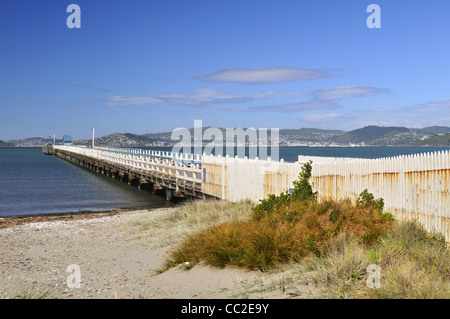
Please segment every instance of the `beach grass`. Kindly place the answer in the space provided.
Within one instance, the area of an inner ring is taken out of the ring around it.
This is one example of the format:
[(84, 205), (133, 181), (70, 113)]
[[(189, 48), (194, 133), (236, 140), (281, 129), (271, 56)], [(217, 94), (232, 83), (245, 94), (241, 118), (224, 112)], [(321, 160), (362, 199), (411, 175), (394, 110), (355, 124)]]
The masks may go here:
[(19, 288), (12, 291), (0, 293), (0, 299), (53, 299), (52, 294), (50, 290), (46, 290), (38, 289), (33, 285), (23, 285), (23, 286)]
[[(307, 257), (297, 262), (286, 263), (240, 283), (241, 289), (237, 291), (234, 297), (243, 298), (257, 294), (266, 294), (276, 290), (285, 292), (287, 297), (333, 299), (450, 299), (450, 251), (442, 236), (425, 231), (422, 225), (414, 221), (397, 221), (389, 231), (383, 236), (377, 244), (370, 247), (365, 246), (353, 235), (341, 233), (331, 241), (326, 252), (319, 256), (313, 256)], [(373, 274), (370, 270), (374, 265), (379, 267), (379, 286), (370, 285)]]
[(247, 200), (236, 203), (221, 200), (211, 199), (205, 200), (192, 200), (174, 209), (171, 209), (161, 214), (157, 215), (150, 214), (147, 216), (136, 219), (128, 223), (126, 229), (137, 238), (141, 239), (141, 243), (152, 248), (159, 248), (177, 244), (184, 240), (187, 235), (200, 230), (227, 222), (235, 221), (244, 219), (248, 217), (254, 204)]

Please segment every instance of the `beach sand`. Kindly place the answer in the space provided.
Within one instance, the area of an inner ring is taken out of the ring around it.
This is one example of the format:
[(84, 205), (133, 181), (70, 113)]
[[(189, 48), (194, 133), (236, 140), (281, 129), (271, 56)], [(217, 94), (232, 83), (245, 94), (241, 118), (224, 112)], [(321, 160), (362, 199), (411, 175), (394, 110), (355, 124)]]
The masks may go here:
[[(50, 298), (86, 298), (90, 299), (101, 298), (123, 298), (127, 299), (144, 298), (229, 298), (236, 295), (239, 283), (257, 277), (259, 272), (231, 268), (219, 269), (203, 265), (197, 265), (189, 270), (182, 267), (175, 267), (163, 273), (157, 272), (162, 266), (167, 255), (173, 247), (149, 248), (136, 236), (125, 229), (130, 221), (145, 216), (163, 214), (173, 207), (151, 211), (147, 210), (127, 211), (103, 215), (84, 217), (55, 218), (44, 221), (32, 218), (20, 225), (9, 224), (0, 229), (0, 295), (13, 294), (33, 286), (34, 291), (50, 291)], [(276, 290), (270, 293), (245, 296), (252, 298), (289, 298), (288, 294)]]

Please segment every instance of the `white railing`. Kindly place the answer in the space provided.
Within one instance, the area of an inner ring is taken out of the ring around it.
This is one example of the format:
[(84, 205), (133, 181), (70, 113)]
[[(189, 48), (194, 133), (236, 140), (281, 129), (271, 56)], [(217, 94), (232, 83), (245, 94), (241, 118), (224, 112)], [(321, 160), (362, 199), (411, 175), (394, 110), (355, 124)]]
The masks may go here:
[(174, 177), (181, 180), (198, 183), (201, 183), (201, 163), (199, 155), (189, 154), (181, 154), (168, 152), (148, 150), (136, 149), (105, 148), (103, 147), (90, 148), (79, 146), (69, 146), (55, 145), (54, 148), (86, 156), (112, 164), (121, 165), (125, 167), (130, 168), (138, 172), (152, 172)]

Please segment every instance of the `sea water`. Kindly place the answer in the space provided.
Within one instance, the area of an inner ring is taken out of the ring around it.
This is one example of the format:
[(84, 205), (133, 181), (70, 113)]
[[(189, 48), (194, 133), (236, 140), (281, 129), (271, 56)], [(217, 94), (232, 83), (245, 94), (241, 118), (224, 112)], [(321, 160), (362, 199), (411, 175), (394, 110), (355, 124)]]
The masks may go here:
[(163, 197), (151, 194), (151, 192), (143, 190), (95, 172), (66, 161), (55, 156), (44, 155), (40, 148), (0, 148), (0, 216), (74, 212), (87, 211), (104, 211), (112, 209), (131, 208), (154, 208), (174, 206), (171, 202), (166, 201)]

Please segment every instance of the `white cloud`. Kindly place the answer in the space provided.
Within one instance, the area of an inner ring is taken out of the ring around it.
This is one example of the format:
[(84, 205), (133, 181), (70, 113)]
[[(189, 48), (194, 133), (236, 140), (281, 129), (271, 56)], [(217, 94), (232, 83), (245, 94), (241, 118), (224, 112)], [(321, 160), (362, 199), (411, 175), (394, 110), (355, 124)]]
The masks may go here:
[(338, 100), (354, 97), (361, 97), (373, 93), (383, 92), (387, 90), (371, 87), (363, 87), (348, 86), (332, 89), (316, 90), (311, 93), (312, 97), (309, 101), (305, 101), (288, 104), (254, 107), (250, 108), (253, 110), (267, 111), (284, 112), (289, 112), (313, 110), (332, 110), (342, 108), (344, 107), (335, 101)]
[(243, 93), (236, 93), (213, 89), (197, 89), (192, 91), (183, 93), (158, 94), (139, 96), (131, 96), (127, 97), (119, 96), (114, 96), (107, 99), (106, 104), (112, 106), (126, 106), (144, 104), (167, 103), (174, 103), (192, 107), (201, 107), (213, 109), (226, 109), (221, 107), (210, 105), (213, 104), (231, 104), (244, 103), (259, 100), (263, 100), (277, 98), (282, 98), (302, 95), (302, 93), (293, 91), (279, 92), (267, 91), (269, 92)]
[(231, 82), (255, 84), (287, 82), (291, 81), (304, 80), (319, 79), (329, 77), (330, 73), (324, 70), (310, 69), (304, 69), (292, 67), (274, 67), (272, 68), (251, 69), (247, 68), (234, 68), (221, 70), (212, 74), (196, 77), (196, 79), (209, 82)]
[(374, 93), (387, 92), (387, 90), (373, 87), (362, 87), (350, 86), (341, 87), (332, 89), (317, 90), (312, 93), (314, 97), (319, 100), (335, 100), (356, 97), (361, 97), (370, 94)]
[(345, 129), (354, 129), (369, 125), (390, 126), (403, 126), (411, 128), (420, 128), (437, 125), (449, 126), (450, 110), (450, 99), (433, 101), (413, 106), (396, 107), (388, 106), (378, 107), (350, 112), (342, 113), (311, 113), (300, 118), (300, 121), (318, 127), (325, 127)]
[(305, 101), (294, 103), (278, 105), (274, 105), (257, 107), (251, 107), (250, 109), (254, 111), (264, 111), (285, 112), (308, 111), (315, 110), (329, 110), (342, 108), (342, 106), (337, 103), (333, 101), (325, 101), (311, 100), (309, 101)]
[[(325, 110), (336, 110), (344, 107), (337, 100), (354, 97), (361, 97), (373, 93), (386, 91), (385, 90), (371, 87), (363, 87), (347, 86), (333, 89), (317, 90), (309, 94), (311, 98), (309, 100), (289, 103), (275, 103), (268, 105), (246, 107), (243, 104), (251, 102), (259, 102), (260, 105), (262, 100), (280, 100), (284, 98), (302, 96), (307, 95), (297, 91), (293, 91), (275, 92), (271, 91), (248, 93), (239, 93), (207, 88), (200, 88), (189, 92), (162, 94), (158, 94), (135, 96), (114, 96), (107, 99), (106, 104), (112, 106), (127, 106), (149, 104), (159, 104), (170, 103), (187, 106), (193, 108), (201, 108), (215, 110), (221, 110), (239, 112), (262, 112), (266, 111), (277, 112), (299, 112)], [(235, 107), (228, 106), (239, 104)]]
[(331, 121), (340, 121), (344, 119), (346, 115), (335, 113), (329, 113), (327, 114), (309, 114), (301, 118), (302, 122), (313, 123), (318, 123), (326, 121), (326, 122)]

